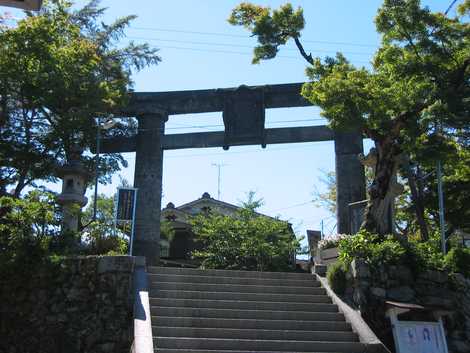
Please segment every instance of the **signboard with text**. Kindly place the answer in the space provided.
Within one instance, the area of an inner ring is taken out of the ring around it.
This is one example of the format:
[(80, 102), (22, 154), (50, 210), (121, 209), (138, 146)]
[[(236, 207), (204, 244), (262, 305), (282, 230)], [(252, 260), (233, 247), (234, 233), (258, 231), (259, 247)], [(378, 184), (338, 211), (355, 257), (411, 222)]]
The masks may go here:
[(118, 187), (116, 221), (132, 221), (134, 208), (137, 189), (133, 188), (119, 188)]
[(394, 330), (395, 342), (397, 346), (397, 352), (402, 353), (448, 353), (445, 337), (442, 325), (437, 322), (423, 322), (399, 321), (394, 324)]
[(123, 223), (128, 224), (130, 221), (132, 224), (131, 232), (129, 242), (129, 255), (133, 255), (133, 244), (135, 225), (135, 216), (137, 196), (138, 188), (131, 188), (119, 187), (116, 198), (117, 204), (115, 210), (115, 230), (118, 223)]

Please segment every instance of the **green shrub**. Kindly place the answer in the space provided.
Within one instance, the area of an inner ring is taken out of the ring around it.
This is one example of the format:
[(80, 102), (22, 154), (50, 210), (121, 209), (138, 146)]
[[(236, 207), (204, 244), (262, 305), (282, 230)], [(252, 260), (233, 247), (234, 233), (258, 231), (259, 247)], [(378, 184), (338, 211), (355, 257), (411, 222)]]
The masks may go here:
[(292, 269), (293, 256), (300, 247), (299, 241), (295, 237), (287, 222), (259, 215), (254, 210), (247, 207), (242, 207), (234, 217), (210, 213), (206, 215), (201, 214), (193, 218), (192, 222), (193, 230), (202, 250), (192, 251), (193, 258), (200, 260), (204, 268), (270, 271), (287, 271)]
[(407, 256), (407, 262), (413, 269), (417, 271), (434, 270), (441, 270), (445, 268), (444, 257), (440, 248), (440, 241), (439, 237), (432, 236), (429, 240), (425, 242), (421, 242), (414, 240), (410, 241), (406, 244)]
[(114, 234), (113, 227), (107, 225), (107, 223), (99, 219), (98, 220), (90, 223), (82, 234), (82, 246), (81, 253), (88, 255), (124, 255), (128, 253), (128, 243), (127, 236), (125, 239), (120, 231)]
[(34, 191), (29, 193), (24, 199), (18, 199), (10, 197), (0, 197), (0, 267), (4, 274), (11, 270), (14, 271), (22, 271), (26, 272), (39, 264), (47, 257), (50, 241), (53, 236), (57, 234), (58, 230), (56, 223), (53, 202), (53, 195)]
[(347, 267), (342, 261), (338, 261), (328, 266), (327, 274), (326, 276), (329, 284), (333, 291), (339, 295), (344, 295), (347, 285), (347, 279), (346, 275), (347, 271)]
[(354, 236), (347, 237), (341, 240), (339, 244), (339, 257), (342, 262), (348, 264), (354, 259), (361, 259), (369, 265), (396, 264), (404, 261), (406, 250), (399, 240), (392, 236), (388, 236), (384, 239), (382, 239), (378, 236), (362, 230)]
[(446, 268), (452, 272), (460, 273), (466, 276), (466, 277), (470, 277), (470, 249), (461, 247), (457, 247), (450, 250), (446, 255), (444, 259), (445, 264)]

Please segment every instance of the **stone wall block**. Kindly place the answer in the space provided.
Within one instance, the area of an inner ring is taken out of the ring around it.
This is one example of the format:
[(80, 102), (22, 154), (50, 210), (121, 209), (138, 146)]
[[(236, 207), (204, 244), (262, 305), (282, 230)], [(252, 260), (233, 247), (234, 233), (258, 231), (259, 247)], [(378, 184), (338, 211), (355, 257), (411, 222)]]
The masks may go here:
[(385, 298), (387, 293), (385, 289), (383, 288), (375, 287), (371, 287), (370, 290), (371, 294), (377, 297), (384, 298)]
[(98, 264), (98, 269), (97, 274), (101, 274), (109, 272), (125, 272), (129, 273), (133, 271), (133, 258), (126, 256), (106, 256), (100, 258)]
[(110, 258), (93, 256), (64, 259), (61, 263), (38, 266), (36, 272), (26, 279), (8, 278), (8, 291), (1, 286), (0, 295), (0, 352), (24, 353), (34, 351), (40, 353), (51, 353), (68, 352), (73, 353), (96, 352), (129, 352), (133, 335), (132, 324), (133, 302), (131, 289), (132, 283), (133, 257)]
[(444, 271), (426, 271), (415, 276), (412, 270), (404, 265), (382, 265), (371, 268), (361, 261), (353, 261), (350, 267), (348, 276), (352, 278), (350, 285), (346, 293), (345, 301), (358, 308), (375, 331), (385, 333), (383, 339), (389, 339), (390, 328), (384, 330), (383, 323), (388, 323), (388, 319), (384, 318), (385, 300), (422, 304), (424, 307), (445, 309), (448, 313), (444, 318), (444, 322), (447, 338), (450, 353), (470, 353), (470, 279), (460, 274), (449, 274)]
[(378, 272), (379, 278), (382, 283), (386, 283), (388, 281), (389, 277), (389, 273), (385, 267), (384, 266), (380, 266)]
[(363, 289), (361, 288), (357, 288), (354, 290), (353, 299), (355, 304), (360, 307), (361, 306), (367, 303), (367, 298), (365, 293)]
[(425, 306), (436, 307), (442, 307), (448, 309), (452, 309), (455, 307), (454, 302), (452, 299), (440, 297), (432, 296), (425, 296), (420, 298), (420, 300), (421, 304)]
[(413, 284), (415, 280), (412, 272), (411, 269), (405, 266), (400, 265), (395, 267), (394, 271), (390, 270), (389, 273), (391, 278), (396, 279), (401, 282), (404, 286), (405, 285)]
[(406, 285), (400, 281), (396, 279), (390, 279), (382, 283), (387, 287), (389, 288), (403, 286), (401, 285)]
[(449, 278), (449, 274), (447, 272), (441, 271), (425, 271), (419, 275), (419, 279), (423, 279), (428, 281), (437, 283), (441, 284), (447, 282)]
[(398, 287), (390, 288), (387, 292), (387, 297), (390, 299), (402, 302), (411, 302), (415, 300), (415, 292), (411, 287), (407, 286), (400, 286), (402, 287)]
[(351, 266), (352, 276), (359, 279), (362, 278), (368, 278), (372, 275), (371, 274), (369, 267), (365, 262), (356, 259), (351, 262)]

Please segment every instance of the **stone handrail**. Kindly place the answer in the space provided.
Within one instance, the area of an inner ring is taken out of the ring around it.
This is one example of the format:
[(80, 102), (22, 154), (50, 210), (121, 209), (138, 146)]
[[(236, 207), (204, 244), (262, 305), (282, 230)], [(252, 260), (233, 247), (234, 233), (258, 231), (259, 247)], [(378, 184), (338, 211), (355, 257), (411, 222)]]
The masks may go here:
[(366, 348), (365, 353), (391, 353), (370, 328), (359, 313), (340, 299), (330, 287), (326, 278), (316, 275), (318, 281), (320, 281), (323, 287), (334, 303), (344, 315), (346, 319), (351, 325), (354, 332), (358, 335), (360, 342), (366, 344)]
[(134, 338), (130, 353), (153, 353), (153, 342), (151, 320), (149, 300), (148, 289), (148, 283), (146, 269), (145, 257), (135, 257), (135, 263), (133, 279), (134, 285)]

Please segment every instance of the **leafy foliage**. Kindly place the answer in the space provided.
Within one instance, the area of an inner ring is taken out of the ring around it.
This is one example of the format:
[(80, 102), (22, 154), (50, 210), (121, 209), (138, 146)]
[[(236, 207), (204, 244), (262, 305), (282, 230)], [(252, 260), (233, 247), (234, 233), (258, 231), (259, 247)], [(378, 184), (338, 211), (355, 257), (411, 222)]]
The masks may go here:
[[(385, 236), (390, 228), (382, 211), (390, 200), (392, 179), (403, 153), (421, 162), (419, 151), (427, 150), (426, 154), (434, 159), (439, 158), (443, 159), (450, 151), (443, 146), (453, 143), (468, 147), (468, 130), (470, 61), (469, 46), (470, 27), (462, 15), (468, 13), (468, 1), (459, 8), (460, 16), (449, 18), (441, 13), (433, 13), (427, 8), (420, 7), (420, 0), (384, 0), (375, 20), (377, 30), (382, 36), (382, 43), (373, 60), (372, 69), (356, 68), (340, 52), (333, 58), (313, 58), (305, 53), (300, 43), (300, 32), (304, 24), (302, 12), (287, 11), (292, 6), (286, 5), (276, 12), (268, 8), (244, 3), (233, 10), (230, 23), (247, 27), (261, 44), (268, 43), (268, 54), (261, 55), (255, 50), (254, 61), (273, 58), (277, 54), (278, 46), (285, 43), (289, 38), (293, 39), (301, 54), (309, 64), (307, 74), (310, 81), (302, 89), (303, 96), (322, 109), (322, 113), (333, 129), (360, 131), (374, 141), (377, 157), (374, 179), (369, 189), (369, 201), (364, 224), (368, 231)], [(281, 13), (288, 18), (282, 21), (287, 29), (280, 24), (276, 13)], [(419, 147), (427, 140), (426, 149)]]
[(459, 246), (455, 246), (444, 256), (440, 249), (440, 239), (439, 234), (432, 234), (428, 241), (422, 242), (411, 239), (405, 241), (405, 239), (392, 236), (388, 236), (385, 240), (382, 240), (376, 235), (361, 231), (357, 235), (348, 237), (340, 241), (339, 250), (339, 259), (342, 264), (350, 264), (353, 259), (359, 259), (370, 265), (372, 269), (376, 268), (381, 265), (387, 265), (408, 264), (414, 271), (437, 270), (446, 270), (450, 272), (457, 272), (469, 276), (470, 274), (470, 249)]
[[(131, 232), (131, 223), (120, 224), (115, 230), (114, 217), (115, 208), (114, 201), (115, 197), (102, 194), (97, 197), (97, 210), (96, 219), (93, 221), (93, 210), (94, 200), (92, 199), (83, 213), (82, 218), (82, 222), (85, 226), (81, 233), (84, 246), (83, 251), (89, 254), (106, 254), (111, 255), (124, 254), (128, 254), (129, 250), (129, 240)], [(175, 232), (169, 221), (161, 221), (160, 228), (161, 238), (171, 242), (174, 236)]]
[(440, 236), (437, 231), (431, 235), (429, 240), (425, 242), (420, 242), (412, 238), (409, 242), (405, 244), (407, 252), (407, 260), (412, 266), (417, 271), (429, 269), (434, 270), (441, 270), (445, 269), (445, 256), (441, 253)]
[[(133, 85), (130, 77), (133, 68), (140, 69), (146, 65), (152, 65), (160, 60), (155, 51), (147, 46), (132, 43), (127, 46), (118, 45), (117, 41), (123, 36), (123, 31), (134, 17), (130, 16), (118, 20), (110, 26), (98, 21), (104, 10), (98, 7), (99, 1), (90, 1), (82, 10), (73, 10), (71, 2), (63, 0), (46, 1), (38, 16), (30, 15), (19, 21), (14, 28), (0, 28), (0, 194), (5, 194), (10, 186), (13, 194), (18, 197), (24, 188), (38, 180), (55, 181), (56, 167), (67, 160), (74, 145), (93, 146), (96, 139), (96, 126), (95, 117), (105, 116), (116, 111), (126, 103), (128, 89)], [(100, 157), (100, 178), (102, 182), (109, 181), (109, 174), (127, 163), (118, 153)], [(127, 128), (133, 128), (133, 122), (122, 120), (120, 126), (107, 134), (127, 134)], [(89, 153), (82, 158), (92, 171), (94, 161)]]
[(49, 248), (53, 239), (58, 233), (58, 222), (54, 206), (53, 195), (35, 191), (30, 193), (23, 199), (18, 199), (10, 197), (0, 197), (0, 210), (1, 214), (0, 227), (0, 267), (5, 273), (11, 271), (27, 271), (42, 262), (46, 258), (49, 253)]
[(245, 207), (240, 209), (236, 216), (232, 217), (218, 214), (198, 215), (192, 221), (193, 231), (203, 250), (193, 252), (193, 257), (202, 261), (202, 265), (207, 268), (252, 270), (265, 271), (280, 271), (292, 269), (292, 260), (300, 246), (287, 222), (257, 214), (253, 208)]
[(93, 208), (94, 202), (93, 198), (83, 213), (83, 222), (86, 226), (82, 231), (86, 252), (92, 254), (128, 254), (128, 237), (130, 233), (130, 226), (128, 225), (115, 229), (114, 222), (114, 196), (108, 197), (102, 194), (97, 197), (97, 210), (96, 219), (93, 221)]
[(345, 293), (347, 286), (347, 267), (342, 261), (338, 261), (328, 266), (328, 268), (326, 276), (329, 284), (335, 293), (342, 295)]
[(459, 247), (455, 248), (451, 249), (445, 258), (445, 263), (446, 267), (453, 272), (460, 273), (470, 278), (470, 249)]
[(255, 35), (258, 39), (259, 45), (254, 48), (254, 55), (252, 63), (256, 64), (263, 60), (274, 58), (278, 52), (280, 46), (286, 44), (291, 37), (300, 37), (300, 32), (304, 27), (304, 23), (303, 12), (301, 8), (294, 10), (291, 4), (286, 4), (282, 6), (277, 10), (272, 10), (268, 7), (263, 7), (248, 3), (242, 3), (233, 10), (231, 15), (228, 20), (232, 25), (242, 25)]
[(392, 236), (390, 236), (383, 240), (377, 235), (371, 234), (363, 230), (353, 236), (347, 237), (341, 240), (339, 246), (339, 259), (345, 263), (349, 263), (354, 259), (361, 259), (368, 264), (372, 265), (391, 264), (397, 264), (404, 261), (406, 250), (398, 240)]
[(331, 215), (334, 216), (336, 215), (336, 176), (335, 172), (331, 171), (330, 172), (322, 171), (322, 175), (319, 179), (320, 183), (324, 185), (326, 189), (324, 192), (320, 192), (317, 188), (314, 189), (313, 196), (313, 200), (316, 205), (326, 208)]

